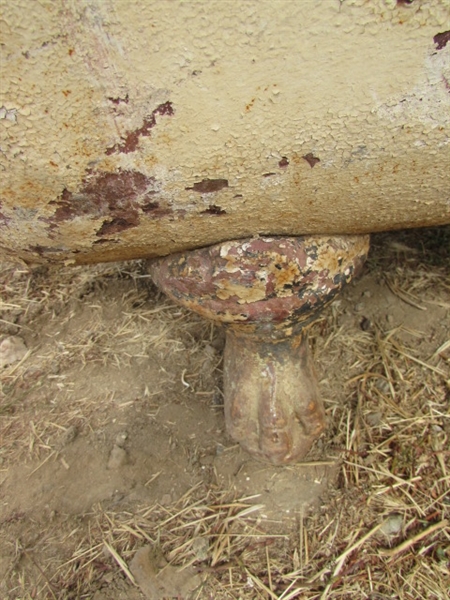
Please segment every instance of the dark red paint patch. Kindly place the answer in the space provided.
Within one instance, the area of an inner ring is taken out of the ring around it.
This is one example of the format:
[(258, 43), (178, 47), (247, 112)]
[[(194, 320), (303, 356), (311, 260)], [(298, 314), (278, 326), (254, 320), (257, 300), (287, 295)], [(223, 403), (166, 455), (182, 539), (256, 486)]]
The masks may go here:
[(311, 168), (313, 168), (320, 160), (319, 158), (314, 156), (312, 153), (309, 153), (301, 157), (307, 161)]
[(287, 157), (283, 156), (279, 162), (278, 165), (280, 168), (285, 168), (289, 165), (289, 161)]
[[(150, 136), (152, 128), (156, 125), (156, 115), (165, 116), (172, 116), (174, 113), (173, 104), (169, 101), (158, 106), (149, 116), (145, 118), (142, 126), (138, 129), (128, 133), (126, 137), (122, 138), (122, 143), (116, 144), (106, 150), (106, 155), (111, 155), (117, 153), (130, 153), (135, 151), (138, 146), (140, 137), (146, 137)], [(115, 99), (109, 99), (113, 101)]]
[(450, 30), (448, 31), (443, 32), (436, 34), (433, 38), (433, 40), (436, 45), (436, 49), (439, 50), (443, 49), (447, 44), (450, 40)]
[(127, 93), (126, 96), (123, 98), (119, 97), (113, 98), (115, 97), (108, 97), (108, 100), (113, 103), (113, 104), (118, 105), (121, 103), (123, 103), (128, 104), (129, 100), (129, 96)]
[(101, 227), (97, 232), (96, 235), (100, 237), (117, 233), (136, 226), (139, 224), (139, 220), (136, 215), (131, 215), (136, 218), (128, 219), (118, 217), (108, 221), (104, 221)]
[[(175, 212), (172, 208), (168, 207), (161, 207), (159, 202), (151, 201), (153, 202), (149, 202), (142, 206), (142, 210), (145, 214), (154, 219), (161, 218), (166, 216), (171, 215)], [(178, 212), (180, 211), (175, 211)]]
[(155, 184), (155, 179), (137, 171), (127, 170), (120, 170), (116, 173), (96, 172), (90, 172), (83, 181), (79, 192), (71, 192), (65, 189), (57, 200), (49, 203), (56, 206), (55, 214), (49, 219), (52, 228), (56, 227), (58, 223), (82, 217), (91, 218), (106, 218), (97, 235), (111, 234), (138, 225), (140, 216), (150, 204), (154, 204)]
[(224, 179), (204, 179), (200, 182), (193, 183), (193, 187), (188, 187), (184, 189), (188, 190), (192, 190), (202, 194), (207, 193), (211, 193), (219, 191), (224, 188), (228, 188), (228, 180)]
[(207, 209), (201, 212), (201, 214), (207, 214), (216, 215), (218, 216), (226, 214), (226, 210), (223, 209), (219, 206), (212, 204)]
[(160, 207), (159, 203), (157, 202), (148, 202), (148, 203), (142, 206), (142, 211), (146, 213), (149, 212), (156, 210)]

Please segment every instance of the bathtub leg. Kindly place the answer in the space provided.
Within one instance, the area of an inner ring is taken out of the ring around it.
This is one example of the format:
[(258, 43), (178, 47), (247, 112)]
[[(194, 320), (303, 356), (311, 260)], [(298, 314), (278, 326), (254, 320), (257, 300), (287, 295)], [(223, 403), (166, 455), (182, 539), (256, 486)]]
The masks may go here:
[(154, 280), (173, 300), (226, 327), (226, 341), (224, 359), (224, 397), (225, 417), (228, 433), (256, 458), (278, 465), (297, 461), (304, 457), (325, 426), (325, 412), (320, 397), (315, 373), (308, 347), (307, 330), (347, 282), (360, 271), (368, 250), (368, 236), (315, 237), (263, 238), (234, 241), (154, 260), (150, 264), (150, 271)]

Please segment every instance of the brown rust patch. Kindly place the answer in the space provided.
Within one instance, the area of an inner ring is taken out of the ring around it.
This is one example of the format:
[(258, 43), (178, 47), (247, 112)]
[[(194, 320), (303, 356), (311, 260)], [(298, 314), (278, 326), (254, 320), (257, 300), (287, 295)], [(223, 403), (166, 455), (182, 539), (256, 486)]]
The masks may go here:
[(201, 214), (209, 214), (219, 216), (226, 214), (226, 210), (222, 209), (221, 207), (214, 204), (210, 204), (207, 210), (201, 211)]
[[(174, 113), (172, 102), (168, 101), (163, 104), (159, 105), (149, 116), (145, 118), (141, 127), (128, 133), (125, 137), (122, 137), (122, 142), (111, 147), (106, 150), (106, 155), (110, 155), (118, 153), (129, 153), (133, 152), (137, 149), (140, 137), (149, 137), (153, 128), (156, 124), (156, 116), (172, 116)], [(114, 104), (116, 99), (109, 98)], [(117, 105), (121, 99), (118, 99)]]
[(278, 166), (281, 168), (285, 168), (289, 165), (289, 161), (287, 157), (283, 156), (279, 162), (278, 161)]
[(142, 211), (146, 213), (154, 211), (160, 208), (159, 202), (152, 201), (154, 202), (149, 202), (142, 206)]
[(113, 219), (109, 221), (105, 221), (101, 227), (97, 232), (96, 235), (100, 237), (107, 235), (111, 235), (130, 228), (135, 227), (140, 223), (138, 218), (127, 219), (119, 217)]
[(118, 97), (108, 97), (108, 100), (112, 103), (116, 105), (118, 105), (121, 103), (123, 103), (128, 104), (129, 100), (129, 95), (128, 92), (124, 98)]
[(198, 193), (204, 194), (207, 193), (213, 193), (219, 191), (224, 188), (228, 188), (228, 180), (224, 179), (204, 179), (199, 182), (195, 182), (192, 187), (184, 188), (187, 190), (192, 190)]
[(247, 104), (246, 104), (245, 108), (245, 112), (249, 112), (253, 107), (254, 104), (256, 100), (256, 98), (252, 98), (252, 100)]
[[(174, 255), (154, 262), (151, 271), (156, 283), (163, 287), (169, 296), (206, 316), (211, 312), (216, 314), (216, 320), (223, 320), (224, 313), (228, 322), (232, 322), (234, 315), (241, 325), (244, 320), (247, 325), (261, 323), (261, 333), (283, 338), (287, 326), (303, 326), (310, 322), (313, 314), (328, 304), (355, 273), (359, 271), (368, 249), (368, 236), (345, 236), (333, 238), (318, 236), (293, 238), (260, 238), (227, 242), (185, 254)], [(245, 319), (242, 314), (242, 305), (245, 305)]]
[(185, 212), (183, 211), (174, 211), (170, 206), (164, 207), (165, 206), (160, 206), (159, 202), (152, 201), (142, 206), (142, 211), (148, 216), (154, 219), (160, 218), (171, 215), (175, 212)]
[(433, 38), (433, 40), (436, 45), (436, 49), (439, 50), (443, 49), (447, 44), (450, 40), (450, 30), (436, 34)]
[(47, 220), (53, 229), (58, 223), (79, 218), (106, 218), (97, 235), (111, 234), (138, 225), (140, 214), (146, 212), (146, 207), (153, 206), (159, 209), (159, 204), (154, 201), (155, 187), (155, 179), (137, 171), (127, 170), (120, 170), (116, 173), (98, 172), (90, 172), (83, 181), (80, 190), (76, 192), (71, 192), (65, 189), (57, 200), (48, 204), (57, 206), (54, 215)]
[(309, 153), (301, 157), (310, 165), (311, 169), (312, 168), (319, 162), (320, 162), (320, 159), (319, 158), (314, 156), (312, 153)]

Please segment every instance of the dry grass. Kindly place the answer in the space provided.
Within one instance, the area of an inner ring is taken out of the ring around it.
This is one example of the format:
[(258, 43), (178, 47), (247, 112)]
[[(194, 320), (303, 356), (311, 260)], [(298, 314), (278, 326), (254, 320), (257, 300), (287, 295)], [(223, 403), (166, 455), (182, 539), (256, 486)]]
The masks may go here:
[[(118, 578), (137, 590), (129, 564), (138, 547), (149, 544), (159, 549), (171, 564), (178, 566), (194, 565), (204, 579), (193, 599), (335, 600), (351, 598), (416, 600), (420, 598), (442, 600), (450, 596), (450, 317), (450, 235), (448, 227), (430, 232), (377, 236), (368, 269), (398, 300), (424, 315), (440, 309), (444, 319), (432, 334), (405, 323), (393, 326), (376, 317), (363, 327), (349, 325), (339, 302), (311, 329), (311, 344), (324, 377), (322, 381), (330, 427), (311, 455), (311, 460), (327, 460), (340, 464), (339, 476), (320, 508), (275, 522), (265, 519), (257, 498), (239, 498), (234, 491), (200, 483), (170, 505), (143, 505), (115, 512), (100, 505), (75, 519), (55, 517), (44, 535), (16, 540), (15, 559), (5, 574), (11, 598), (91, 598), (99, 586)], [(188, 348), (194, 354), (213, 338), (211, 327), (162, 299), (150, 285), (141, 263), (46, 271), (5, 264), (1, 277), (1, 324), (4, 335), (38, 330), (47, 322), (47, 337), (28, 359), (2, 370), (0, 400), (2, 473), (22, 460), (38, 460), (37, 468), (57, 455), (61, 436), (72, 427), (89, 427), (111, 407), (111, 398), (97, 397), (71, 403), (63, 372), (73, 364), (82, 369), (93, 363), (124, 367), (155, 352), (167, 360)], [(128, 283), (106, 306), (96, 306), (89, 296), (111, 278)], [(78, 301), (88, 307), (84, 328), (74, 331), (70, 330), (71, 312)], [(202, 385), (199, 367), (172, 384), (193, 386), (201, 394), (211, 391)], [(23, 515), (11, 513), (0, 525), (4, 531), (20, 525)], [(55, 343), (55, 331), (67, 329), (66, 335)], [(56, 402), (45, 403), (50, 389)], [(443, 242), (434, 251), (431, 242)]]

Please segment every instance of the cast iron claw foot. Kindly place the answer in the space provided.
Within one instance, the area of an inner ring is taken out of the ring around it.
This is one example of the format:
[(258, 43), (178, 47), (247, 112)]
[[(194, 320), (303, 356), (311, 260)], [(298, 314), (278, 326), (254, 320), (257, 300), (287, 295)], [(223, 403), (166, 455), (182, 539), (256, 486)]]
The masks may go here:
[(207, 248), (173, 255), (150, 262), (150, 271), (156, 284), (175, 301), (210, 319), (221, 322), (227, 329), (224, 363), (224, 398), (226, 423), (229, 434), (255, 457), (279, 465), (293, 462), (304, 457), (325, 426), (325, 415), (308, 349), (307, 328), (343, 287), (361, 268), (368, 252), (369, 236), (273, 238), (265, 237), (227, 242)]

